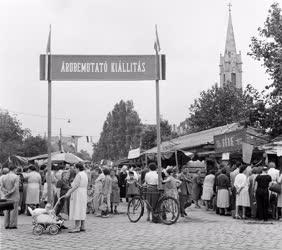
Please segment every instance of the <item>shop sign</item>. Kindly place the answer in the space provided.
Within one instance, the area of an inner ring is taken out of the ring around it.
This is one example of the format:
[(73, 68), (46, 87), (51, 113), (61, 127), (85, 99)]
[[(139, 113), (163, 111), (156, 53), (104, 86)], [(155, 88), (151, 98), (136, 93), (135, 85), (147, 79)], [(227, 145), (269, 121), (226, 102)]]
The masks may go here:
[(227, 133), (214, 136), (215, 150), (218, 153), (233, 152), (238, 151), (242, 149), (242, 144), (245, 140), (246, 142), (246, 130), (244, 129), (240, 129), (242, 130), (238, 130)]

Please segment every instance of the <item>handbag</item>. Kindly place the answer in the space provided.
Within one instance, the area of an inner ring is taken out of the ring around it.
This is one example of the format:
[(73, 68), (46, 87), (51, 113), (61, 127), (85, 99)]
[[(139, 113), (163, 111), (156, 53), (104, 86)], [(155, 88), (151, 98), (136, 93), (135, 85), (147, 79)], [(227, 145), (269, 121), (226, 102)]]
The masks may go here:
[(270, 187), (269, 186), (269, 190), (278, 194), (282, 193), (281, 192), (281, 184), (276, 183), (272, 183)]

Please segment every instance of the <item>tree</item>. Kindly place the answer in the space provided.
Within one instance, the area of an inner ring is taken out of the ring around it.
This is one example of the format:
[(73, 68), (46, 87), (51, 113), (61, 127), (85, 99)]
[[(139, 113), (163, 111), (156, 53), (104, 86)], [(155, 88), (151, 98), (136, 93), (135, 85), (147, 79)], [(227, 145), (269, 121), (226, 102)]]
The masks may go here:
[(268, 133), (274, 137), (282, 133), (282, 63), (282, 24), (281, 9), (278, 3), (273, 3), (268, 11), (268, 15), (263, 27), (258, 28), (259, 34), (259, 38), (252, 37), (250, 46), (251, 52), (247, 53), (251, 56), (256, 60), (263, 61), (262, 66), (266, 69), (266, 73), (270, 76), (272, 83), (268, 85), (266, 85), (266, 89), (269, 90), (269, 93), (264, 95), (264, 104), (265, 108), (264, 117), (263, 127)]
[(93, 145), (94, 152), (93, 157), (95, 161), (103, 159), (114, 160), (121, 158), (126, 157), (130, 148), (134, 148), (139, 147), (140, 143), (141, 125), (141, 121), (138, 114), (134, 109), (133, 101), (121, 101), (115, 105), (113, 110), (108, 114), (105, 122), (98, 143)]
[[(189, 107), (190, 113), (190, 117), (186, 119), (191, 132), (195, 132), (229, 124), (235, 122), (246, 121), (250, 122), (250, 117), (253, 111), (254, 103), (253, 93), (249, 93), (250, 89), (255, 90), (250, 86), (244, 91), (234, 87), (230, 85), (226, 85), (220, 88), (216, 84), (211, 88), (206, 91), (202, 91), (199, 98), (195, 100), (193, 104)], [(253, 119), (251, 126), (256, 122)]]
[(43, 138), (40, 136), (28, 136), (23, 142), (22, 149), (21, 147), (22, 154), (23, 156), (30, 157), (38, 155), (47, 153), (48, 148), (47, 145), (47, 141)]
[(0, 111), (0, 162), (5, 162), (8, 158), (11, 155), (20, 153), (23, 141), (23, 140), (26, 136), (30, 134), (29, 130), (21, 128), (21, 123), (15, 118), (17, 117), (12, 117), (8, 112), (1, 110)]
[(282, 24), (281, 9), (278, 3), (273, 3), (271, 7), (268, 12), (269, 13), (263, 27), (258, 28), (260, 38), (252, 37), (250, 46), (251, 52), (247, 53), (251, 56), (256, 60), (261, 61), (262, 59), (263, 63), (262, 66), (266, 68), (266, 72), (271, 76), (272, 82), (269, 86), (268, 84), (267, 87), (272, 89), (271, 95), (276, 96), (282, 95), (282, 69), (281, 65), (282, 61)]
[[(157, 136), (156, 125), (151, 125), (146, 127), (142, 135), (142, 149), (147, 150), (156, 146), (157, 146)], [(177, 136), (173, 131), (172, 133), (172, 127), (167, 120), (161, 119), (160, 125), (161, 133), (161, 141), (171, 140)]]

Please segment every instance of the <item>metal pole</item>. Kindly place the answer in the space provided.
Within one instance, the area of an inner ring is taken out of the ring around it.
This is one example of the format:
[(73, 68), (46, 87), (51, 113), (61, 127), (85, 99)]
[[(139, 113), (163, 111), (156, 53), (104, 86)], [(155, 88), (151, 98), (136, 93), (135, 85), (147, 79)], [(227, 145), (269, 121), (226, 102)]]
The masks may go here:
[(51, 55), (48, 55), (48, 155), (47, 176), (47, 180), (48, 194), (48, 203), (52, 202), (51, 201), (51, 161), (51, 102), (52, 90), (51, 85), (52, 83), (50, 77), (50, 69), (51, 61), (50, 63), (51, 57)]
[(51, 113), (52, 101), (51, 103), (52, 97), (52, 90), (51, 71), (51, 24), (49, 34), (47, 47), (46, 51), (48, 58), (47, 72), (48, 86), (48, 155), (47, 174), (47, 199), (48, 203), (51, 203), (52, 199), (51, 191), (52, 193), (51, 182)]
[[(161, 189), (162, 189), (162, 179), (161, 172), (162, 174), (161, 157), (161, 142), (160, 123), (160, 116), (159, 97), (159, 81), (157, 78), (156, 83), (156, 112), (157, 130), (157, 155), (158, 173), (158, 188)], [(159, 56), (157, 48), (156, 51), (157, 74), (159, 78)]]

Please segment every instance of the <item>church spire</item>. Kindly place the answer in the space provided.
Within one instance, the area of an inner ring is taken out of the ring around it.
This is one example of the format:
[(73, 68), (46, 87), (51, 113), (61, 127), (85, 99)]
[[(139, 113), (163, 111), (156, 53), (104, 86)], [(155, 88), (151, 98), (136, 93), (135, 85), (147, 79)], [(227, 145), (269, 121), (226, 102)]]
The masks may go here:
[(229, 10), (229, 18), (227, 32), (225, 47), (225, 54), (230, 54), (228, 55), (235, 54), (236, 54), (236, 47), (233, 28), (232, 22), (231, 11), (231, 5), (230, 3), (228, 4)]
[(241, 52), (237, 54), (235, 41), (232, 22), (231, 13), (231, 5), (230, 3), (228, 4), (229, 8), (229, 16), (227, 32), (226, 39), (225, 50), (224, 55), (220, 55), (220, 66), (219, 64), (220, 72), (220, 86), (222, 87), (226, 85), (231, 85), (237, 88), (242, 88), (242, 67)]

